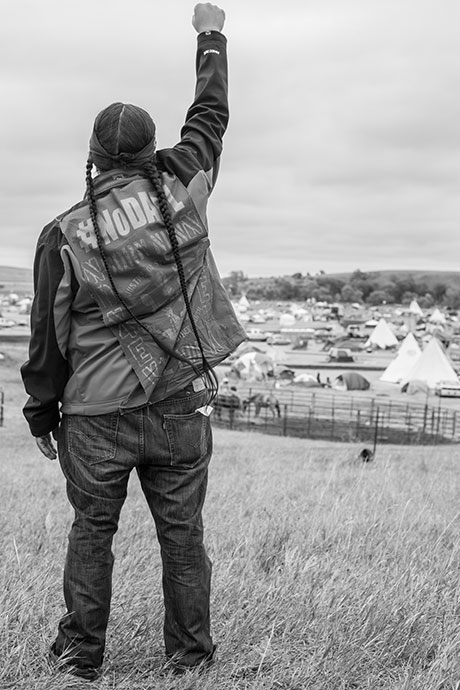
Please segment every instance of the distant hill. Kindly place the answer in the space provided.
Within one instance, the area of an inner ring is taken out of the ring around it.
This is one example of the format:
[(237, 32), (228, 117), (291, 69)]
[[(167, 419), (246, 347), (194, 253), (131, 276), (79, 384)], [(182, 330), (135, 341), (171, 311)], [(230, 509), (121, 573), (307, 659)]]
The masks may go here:
[[(418, 284), (424, 284), (429, 292), (439, 283), (460, 291), (460, 271), (400, 270), (382, 270), (380, 271), (362, 271), (366, 276), (371, 277), (377, 288), (397, 280), (412, 279)], [(32, 269), (6, 266), (0, 266), (0, 290), (10, 292), (31, 293), (33, 289), (33, 276)], [(245, 278), (250, 283), (263, 285), (284, 278), (282, 276), (266, 278)], [(324, 276), (348, 282), (354, 271), (349, 272), (324, 274)], [(231, 282), (231, 278), (225, 278), (224, 282), (228, 288)]]
[(6, 266), (0, 266), (0, 290), (10, 292), (31, 293), (33, 289), (33, 274), (32, 269)]
[[(460, 289), (460, 269), (458, 272), (450, 271), (407, 270), (382, 270), (378, 271), (362, 271), (366, 274), (376, 278), (382, 285), (394, 279), (412, 278), (417, 283), (425, 283), (430, 290), (438, 283), (442, 283), (456, 289)], [(352, 272), (347, 273), (343, 273), (325, 274), (347, 281), (353, 273)]]

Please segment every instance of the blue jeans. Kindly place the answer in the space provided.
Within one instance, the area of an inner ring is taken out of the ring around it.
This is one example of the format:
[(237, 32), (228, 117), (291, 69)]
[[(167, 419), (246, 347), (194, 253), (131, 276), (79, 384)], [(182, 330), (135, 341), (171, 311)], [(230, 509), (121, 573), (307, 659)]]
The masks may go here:
[(135, 467), (155, 525), (161, 550), (165, 612), (164, 639), (167, 658), (177, 658), (182, 666), (194, 666), (212, 657), (213, 647), (210, 631), (209, 609), (211, 565), (203, 544), (202, 509), (206, 494), (208, 466), (212, 451), (212, 432), (209, 418), (195, 410), (205, 404), (206, 391), (195, 393), (191, 385), (179, 393), (159, 403), (122, 414), (117, 412), (96, 416), (64, 415), (58, 435), (58, 447), (60, 463), (67, 482), (67, 494), (76, 514), (70, 533), (64, 573), (64, 591), (67, 613), (61, 620), (53, 650), (58, 656), (65, 654), (79, 667), (98, 667), (102, 663), (111, 601), (113, 561), (112, 542), (126, 495), (130, 472)]

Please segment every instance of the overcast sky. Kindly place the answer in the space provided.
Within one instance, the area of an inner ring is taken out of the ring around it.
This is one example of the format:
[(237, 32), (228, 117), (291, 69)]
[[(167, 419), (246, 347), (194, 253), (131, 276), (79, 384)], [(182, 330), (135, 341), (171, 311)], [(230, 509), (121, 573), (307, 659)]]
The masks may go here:
[[(222, 274), (241, 269), (249, 276), (317, 272), (410, 268), (460, 271), (460, 2), (450, 0), (227, 0), (225, 33), (229, 41), (231, 122), (225, 138), (220, 177), (209, 206), (212, 247)], [(193, 98), (196, 36), (190, 21), (195, 3), (184, 0), (157, 2), (150, 0), (4, 0), (0, 27), (2, 123), (0, 130), (1, 186), (0, 265), (30, 266), (39, 232), (48, 221), (82, 197), (88, 142), (95, 114), (112, 101), (132, 102), (148, 109), (157, 124), (159, 148), (176, 144), (186, 110)]]

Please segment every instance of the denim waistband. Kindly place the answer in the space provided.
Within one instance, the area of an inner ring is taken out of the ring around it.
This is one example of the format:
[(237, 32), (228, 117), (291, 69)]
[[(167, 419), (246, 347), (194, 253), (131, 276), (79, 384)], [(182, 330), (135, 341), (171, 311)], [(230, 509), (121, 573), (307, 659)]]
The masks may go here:
[(166, 398), (165, 400), (173, 399), (177, 397), (181, 397), (185, 393), (196, 393), (200, 392), (205, 389), (205, 385), (203, 380), (201, 377), (197, 377), (184, 387)]
[(144, 403), (135, 407), (119, 409), (119, 414), (124, 415), (129, 413), (138, 411), (153, 405), (160, 405), (162, 402), (179, 399), (185, 395), (190, 395), (202, 392), (205, 388), (204, 380), (200, 377), (197, 377), (185, 386), (161, 401), (150, 402)]

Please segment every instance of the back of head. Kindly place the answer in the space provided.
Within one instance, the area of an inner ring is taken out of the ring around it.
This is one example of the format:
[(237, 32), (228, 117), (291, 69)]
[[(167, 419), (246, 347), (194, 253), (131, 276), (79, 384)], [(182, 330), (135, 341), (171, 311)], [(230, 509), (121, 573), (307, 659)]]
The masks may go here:
[(108, 106), (97, 115), (90, 141), (90, 159), (99, 170), (104, 171), (116, 168), (142, 167), (152, 159), (155, 152), (156, 144), (155, 134), (156, 130), (155, 125), (150, 115), (143, 109), (138, 106), (117, 102)]

